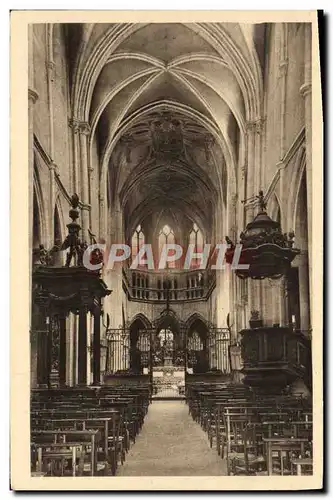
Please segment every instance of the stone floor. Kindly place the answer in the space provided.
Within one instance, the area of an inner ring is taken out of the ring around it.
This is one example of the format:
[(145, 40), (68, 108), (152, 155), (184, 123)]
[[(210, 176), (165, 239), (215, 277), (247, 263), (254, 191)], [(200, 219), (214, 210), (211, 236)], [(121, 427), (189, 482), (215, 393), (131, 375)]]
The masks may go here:
[(209, 476), (226, 475), (226, 464), (217, 454), (216, 449), (211, 449), (206, 435), (198, 424), (194, 422), (188, 413), (188, 408), (184, 401), (154, 401), (150, 406), (141, 432), (128, 454), (124, 465), (119, 467), (117, 475), (122, 476)]

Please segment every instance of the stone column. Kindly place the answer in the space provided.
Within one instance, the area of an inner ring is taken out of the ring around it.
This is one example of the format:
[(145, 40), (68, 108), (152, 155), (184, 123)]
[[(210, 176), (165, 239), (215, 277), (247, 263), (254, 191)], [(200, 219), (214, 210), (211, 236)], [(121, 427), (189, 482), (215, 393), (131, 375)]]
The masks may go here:
[[(31, 308), (32, 306), (32, 278), (33, 256), (33, 195), (34, 159), (34, 105), (38, 98), (37, 92), (30, 87), (28, 90), (28, 131), (29, 135), (28, 142), (28, 170), (29, 168), (28, 177), (28, 201), (29, 205), (28, 209), (29, 227), (29, 296), (29, 302), (30, 306), (29, 311), (30, 316), (29, 321), (29, 325), (32, 329), (32, 321), (33, 321)], [(38, 365), (39, 351), (38, 347), (39, 339), (39, 334), (37, 333), (33, 337), (31, 334), (31, 342), (30, 346), (31, 352), (30, 356), (31, 368), (31, 384), (38, 383)], [(29, 68), (32, 64), (32, 56), (30, 44), (30, 40), (32, 36), (29, 25)], [(32, 362), (37, 359), (37, 364)]]
[(55, 175), (57, 171), (57, 166), (53, 161), (49, 166), (49, 186), (50, 188), (49, 201), (48, 201), (50, 209), (49, 212), (49, 217), (50, 237), (52, 241), (50, 242), (50, 246), (52, 246), (54, 242), (53, 240), (54, 236), (54, 219), (55, 199), (56, 183), (55, 179)]
[[(104, 279), (109, 289), (113, 290), (112, 297), (107, 297), (104, 303), (104, 310), (110, 314), (111, 322), (111, 328), (118, 328), (122, 323), (122, 299), (124, 295), (122, 284), (122, 272), (123, 266), (126, 266), (126, 262), (114, 262), (113, 269), (106, 267), (105, 266), (103, 279)], [(113, 214), (111, 230), (109, 240), (113, 243), (121, 243), (124, 241), (122, 213), (121, 207), (119, 205), (113, 207)]]
[[(98, 197), (96, 200), (95, 191), (96, 187), (95, 182), (94, 174), (95, 170), (91, 164), (88, 168), (88, 202), (90, 206), (89, 215), (89, 228), (94, 231), (98, 231), (98, 226), (99, 222), (98, 217)], [(97, 179), (98, 181), (98, 174)]]
[(300, 254), (297, 259), (298, 260), (299, 280), (299, 290), (300, 312), (300, 326), (301, 330), (308, 330), (310, 325), (309, 296), (309, 277), (308, 258), (308, 254), (306, 250), (302, 250)]
[[(229, 288), (229, 310), (227, 314), (229, 313), (229, 319), (231, 324), (234, 325), (233, 328), (232, 335), (235, 336), (236, 328), (236, 317), (238, 313), (237, 308), (238, 299), (237, 295), (236, 284), (237, 277), (234, 269), (230, 269)], [(238, 196), (239, 195), (235, 194), (231, 197), (229, 205), (230, 209), (229, 227), (229, 231), (228, 231), (231, 236), (232, 241), (237, 241), (237, 216)], [(237, 339), (231, 338), (232, 343)], [(226, 318), (225, 320), (225, 327), (226, 325)]]
[(246, 224), (253, 220), (254, 212), (254, 208), (253, 203), (251, 200), (255, 194), (254, 190), (255, 162), (255, 131), (256, 129), (255, 122), (248, 122), (246, 127), (247, 133), (247, 167), (246, 174), (247, 172), (246, 181), (247, 186), (246, 193), (245, 209), (246, 211)]
[(53, 245), (54, 221), (55, 189), (55, 174), (56, 166), (54, 162), (55, 155), (54, 146), (54, 124), (53, 101), (53, 92), (55, 68), (55, 64), (53, 60), (53, 24), (47, 24), (46, 27), (47, 50), (46, 65), (47, 87), (48, 114), (49, 116), (49, 129), (50, 133), (49, 138), (49, 155), (52, 162), (49, 168), (49, 183), (50, 189), (48, 201), (49, 209), (49, 224), (51, 240), (50, 244)]
[[(305, 26), (305, 50), (304, 73), (304, 83), (300, 89), (301, 94), (304, 98), (305, 114), (305, 130), (306, 152), (306, 168), (307, 190), (307, 203), (308, 235), (308, 249), (309, 269), (311, 270), (313, 261), (312, 252), (312, 27), (310, 23), (306, 23)], [(312, 312), (312, 278), (310, 270), (309, 277), (310, 311), (310, 322), (311, 324)]]
[(34, 89), (30, 88), (28, 90), (28, 110), (29, 132), (29, 210), (30, 218), (29, 216), (30, 225), (29, 229), (30, 243), (30, 248), (32, 248), (33, 228), (33, 183), (34, 161), (34, 105), (38, 98), (38, 94)]
[(29, 234), (31, 239), (31, 247), (32, 245), (32, 238), (33, 232), (32, 230), (33, 226), (32, 222), (33, 204), (33, 180), (34, 158), (34, 105), (38, 98), (38, 94), (34, 87), (34, 76), (33, 53), (33, 25), (30, 24), (28, 27), (28, 52), (29, 60), (28, 83), (29, 86), (28, 91), (28, 105), (29, 149), (29, 207), (31, 216), (30, 217), (30, 230)]
[(281, 59), (279, 67), (280, 73), (281, 97), (281, 105), (280, 110), (281, 108), (280, 127), (280, 160), (282, 160), (285, 154), (285, 146), (286, 140), (285, 136), (286, 132), (286, 91), (287, 87), (286, 85), (287, 81), (288, 59)]
[[(263, 119), (258, 119), (247, 123), (247, 195), (245, 204), (246, 216), (246, 224), (253, 221), (256, 214), (256, 201), (255, 197), (262, 186), (263, 180), (261, 165), (261, 153), (263, 125)], [(249, 312), (252, 310), (258, 310), (261, 314), (262, 294), (262, 287), (259, 281), (250, 279), (248, 282), (248, 306)]]
[(279, 25), (280, 35), (280, 56), (279, 67), (280, 89), (280, 154), (279, 156), (281, 161), (285, 155), (286, 139), (285, 135), (286, 133), (286, 108), (287, 86), (288, 57), (288, 28), (283, 23)]
[(80, 122), (79, 127), (79, 135), (80, 157), (80, 166), (81, 174), (80, 178), (81, 192), (81, 198), (82, 208), (81, 212), (82, 228), (82, 239), (88, 242), (89, 240), (88, 230), (90, 222), (89, 221), (90, 204), (89, 203), (89, 184), (88, 161), (88, 150), (87, 139), (90, 132), (90, 127), (88, 123), (84, 122)]
[(45, 25), (46, 29), (47, 47), (46, 67), (47, 83), (48, 106), (49, 120), (50, 133), (49, 142), (49, 154), (52, 160), (54, 159), (54, 124), (53, 101), (53, 88), (55, 69), (55, 64), (53, 58), (53, 26), (54, 25), (50, 24)]
[(108, 190), (107, 181), (107, 177), (106, 172), (101, 178), (97, 180), (97, 184), (99, 187), (99, 237), (105, 239), (107, 242), (109, 239), (107, 235), (108, 233), (107, 229), (108, 217), (110, 216), (108, 207), (108, 203), (107, 188)]
[(261, 166), (262, 148), (262, 138), (264, 126), (264, 122), (261, 118), (255, 121), (254, 127), (255, 129), (254, 135), (255, 133), (254, 140), (254, 171), (253, 194), (257, 195), (260, 189), (262, 189), (264, 183), (263, 174)]
[(74, 118), (69, 120), (69, 125), (72, 130), (72, 153), (73, 163), (72, 170), (70, 178), (71, 189), (69, 190), (73, 193), (79, 194), (79, 177), (78, 154), (78, 146), (79, 148), (78, 140), (78, 136), (79, 128), (77, 120)]
[[(29, 183), (28, 181), (29, 225), (29, 279), (30, 283), (29, 290), (29, 302), (31, 305), (31, 293), (32, 259), (33, 237), (33, 193), (34, 161), (34, 105), (38, 99), (38, 94), (34, 87), (34, 75), (33, 52), (33, 26), (31, 23), (28, 27), (28, 56), (29, 60), (28, 69), (28, 141), (28, 168), (29, 170), (28, 175)], [(30, 318), (29, 324), (31, 322)]]

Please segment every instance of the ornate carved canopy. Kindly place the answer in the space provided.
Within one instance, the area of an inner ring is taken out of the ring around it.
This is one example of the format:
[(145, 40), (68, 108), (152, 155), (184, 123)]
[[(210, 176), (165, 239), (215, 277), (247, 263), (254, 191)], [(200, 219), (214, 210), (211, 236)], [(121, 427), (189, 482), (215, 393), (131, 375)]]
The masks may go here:
[[(235, 271), (237, 276), (243, 279), (250, 278), (254, 279), (275, 278), (279, 278), (287, 272), (290, 267), (293, 260), (300, 251), (293, 248), (294, 232), (282, 233), (280, 224), (269, 217), (266, 211), (266, 205), (264, 199), (263, 192), (260, 190), (258, 198), (260, 207), (259, 212), (252, 222), (247, 225), (245, 230), (240, 235), (240, 239), (241, 251), (239, 260), (239, 264), (248, 265), (248, 269), (236, 269)], [(235, 253), (235, 246), (228, 237), (225, 238), (231, 247), (226, 253), (226, 261), (232, 265)]]

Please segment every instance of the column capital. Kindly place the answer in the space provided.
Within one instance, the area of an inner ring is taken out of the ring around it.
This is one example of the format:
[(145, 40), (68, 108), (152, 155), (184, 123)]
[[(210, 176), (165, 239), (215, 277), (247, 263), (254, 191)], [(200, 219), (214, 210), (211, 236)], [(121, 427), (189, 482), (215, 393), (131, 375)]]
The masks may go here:
[(79, 129), (79, 122), (78, 120), (74, 118), (70, 118), (68, 121), (68, 124), (71, 129), (72, 127), (72, 129), (75, 134), (78, 133)]
[(248, 133), (252, 133), (256, 132), (257, 134), (261, 134), (263, 130), (264, 119), (260, 118), (246, 122), (246, 129)]
[(264, 125), (264, 119), (260, 118), (255, 121), (255, 129), (257, 134), (262, 134)]
[(255, 131), (255, 121), (247, 121), (246, 124), (246, 130), (249, 134), (250, 133)]
[(300, 94), (304, 97), (310, 93), (312, 92), (312, 84), (309, 82), (305, 83), (300, 87)]
[(36, 90), (32, 89), (33, 88), (28, 88), (28, 99), (34, 103), (38, 100), (39, 96)]
[(46, 66), (47, 72), (49, 76), (51, 81), (53, 82), (55, 67), (56, 66), (54, 61), (50, 60), (46, 62)]
[(78, 132), (83, 135), (89, 135), (91, 131), (91, 128), (88, 122), (81, 121), (76, 118), (70, 118), (68, 122), (70, 127), (74, 130), (74, 133), (78, 133)]
[(281, 60), (279, 66), (280, 76), (285, 76), (287, 74), (288, 66), (288, 59), (283, 59), (285, 60)]
[(78, 122), (79, 133), (82, 135), (84, 135), (88, 136), (90, 134), (91, 130), (91, 128), (88, 122)]

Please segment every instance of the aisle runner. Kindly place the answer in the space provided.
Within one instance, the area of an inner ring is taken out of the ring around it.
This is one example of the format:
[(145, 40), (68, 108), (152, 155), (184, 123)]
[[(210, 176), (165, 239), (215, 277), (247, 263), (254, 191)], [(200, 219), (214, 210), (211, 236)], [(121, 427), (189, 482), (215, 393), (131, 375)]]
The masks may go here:
[(122, 476), (207, 476), (226, 475), (226, 468), (225, 461), (218, 456), (215, 449), (210, 449), (207, 437), (199, 425), (194, 422), (188, 414), (188, 408), (184, 401), (155, 401), (151, 404), (142, 430), (127, 456), (124, 466), (120, 467), (117, 475)]

